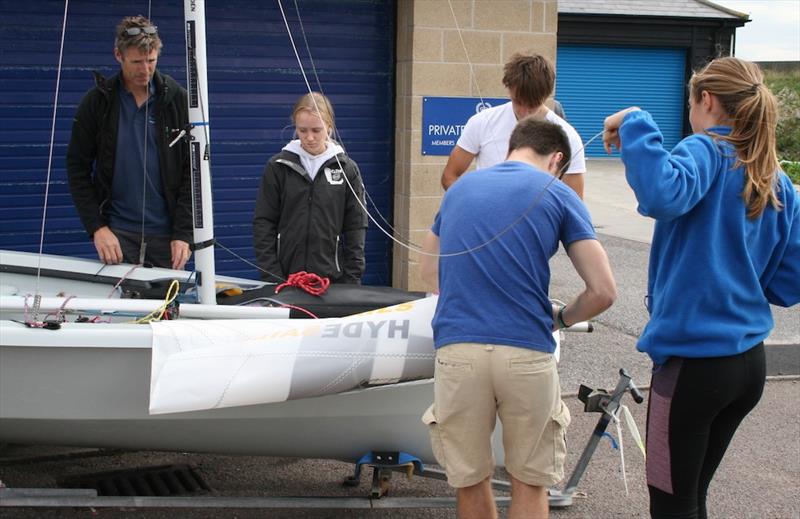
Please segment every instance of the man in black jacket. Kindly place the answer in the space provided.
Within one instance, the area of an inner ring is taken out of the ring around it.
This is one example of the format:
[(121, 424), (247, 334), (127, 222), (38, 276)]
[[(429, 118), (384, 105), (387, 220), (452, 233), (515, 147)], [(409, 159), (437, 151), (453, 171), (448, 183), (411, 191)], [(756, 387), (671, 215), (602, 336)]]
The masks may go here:
[(83, 97), (76, 114), (67, 155), (67, 169), (71, 195), (83, 224), (93, 241), (101, 261), (112, 265), (122, 261), (182, 269), (191, 255), (192, 223), (191, 188), (188, 151), (183, 143), (170, 144), (179, 131), (188, 125), (187, 92), (172, 78), (156, 71), (157, 60), (162, 46), (156, 27), (145, 17), (125, 17), (117, 27), (114, 52), (121, 69), (119, 73), (107, 79), (95, 73), (96, 86)]

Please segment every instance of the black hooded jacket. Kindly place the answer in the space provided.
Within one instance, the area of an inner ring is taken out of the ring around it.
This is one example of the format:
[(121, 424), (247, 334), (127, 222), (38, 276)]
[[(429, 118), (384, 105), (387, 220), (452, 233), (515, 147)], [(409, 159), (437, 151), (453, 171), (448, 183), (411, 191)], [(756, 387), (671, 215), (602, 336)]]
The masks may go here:
[(262, 177), (257, 199), (253, 224), (255, 254), (259, 267), (270, 273), (262, 273), (262, 278), (268, 281), (282, 282), (290, 274), (300, 271), (311, 272), (340, 283), (360, 283), (365, 267), (364, 251), (367, 221), (364, 203), (364, 188), (358, 165), (343, 153), (334, 156), (321, 166), (313, 181), (303, 167), (297, 154), (284, 150), (269, 160)]
[[(95, 73), (96, 85), (83, 98), (76, 112), (66, 159), (67, 171), (71, 195), (83, 225), (91, 238), (96, 230), (108, 224), (108, 210), (110, 206), (112, 179), (114, 172), (120, 104), (118, 90), (123, 87), (119, 73), (107, 79)], [(185, 143), (179, 142), (170, 148), (169, 144), (180, 130), (188, 126), (188, 104), (186, 91), (172, 78), (156, 71), (153, 78), (157, 95), (154, 111), (159, 132), (158, 149), (162, 184), (172, 227), (171, 239), (192, 243), (193, 226), (192, 218), (191, 185), (188, 150)]]

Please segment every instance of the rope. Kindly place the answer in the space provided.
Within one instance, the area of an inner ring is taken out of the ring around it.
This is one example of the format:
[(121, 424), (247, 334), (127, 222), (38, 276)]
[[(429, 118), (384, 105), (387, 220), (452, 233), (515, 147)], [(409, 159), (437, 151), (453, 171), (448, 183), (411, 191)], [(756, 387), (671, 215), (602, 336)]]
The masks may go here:
[(43, 321), (47, 321), (52, 315), (57, 322), (61, 323), (66, 321), (66, 317), (65, 314), (66, 310), (66, 306), (69, 301), (75, 297), (74, 295), (68, 295), (64, 300), (60, 307), (57, 311), (49, 313), (44, 317)]
[[(437, 257), (453, 257), (470, 254), (488, 246), (500, 238), (523, 220), (538, 206), (541, 199), (550, 188), (554, 181), (562, 177), (566, 169), (565, 164), (534, 198), (532, 202), (520, 216), (506, 227), (487, 240), (474, 246), (450, 253), (430, 253), (425, 251), (418, 245), (412, 242), (399, 239), (382, 226), (356, 194), (355, 190), (351, 184), (348, 177), (344, 174), (344, 179), (359, 206), (365, 211), (368, 218), (385, 236), (398, 245), (408, 250), (421, 255)], [(287, 18), (281, 0), (276, 0), (297, 62), (308, 92), (313, 92), (301, 59)], [(472, 64), (452, 7), (449, 3), (467, 60), (470, 65), (472, 76)], [(307, 51), (311, 60), (311, 68), (319, 84), (316, 68), (311, 55), (302, 22), (300, 24), (302, 34), (307, 46)], [(581, 152), (592, 142), (603, 134), (602, 129), (573, 154)], [(312, 99), (316, 113), (319, 117), (320, 111), (315, 99)], [(337, 155), (336, 159), (339, 168), (344, 169)], [(382, 220), (387, 221), (374, 206)], [(369, 197), (368, 191), (364, 187), (365, 196)], [(387, 222), (387, 227), (394, 231), (393, 227)], [(476, 82), (479, 97), (483, 100)], [(297, 9), (298, 20), (301, 14)], [(322, 93), (322, 85), (318, 84), (320, 90)], [(338, 130), (335, 131), (338, 139)]]
[(149, 314), (132, 322), (138, 324), (149, 323), (149, 322), (162, 320), (165, 316), (167, 309), (177, 296), (179, 291), (179, 283), (177, 280), (173, 280), (167, 292), (164, 303), (158, 308)]
[[(58, 327), (52, 323), (62, 323), (66, 321), (65, 312), (66, 314), (66, 304), (76, 296), (71, 295), (65, 298), (59, 309), (54, 312), (48, 313), (40, 322), (38, 319), (39, 308), (41, 301), (41, 294), (32, 295), (27, 293), (23, 301), (23, 321), (25, 325), (31, 328), (50, 328), (55, 329)], [(34, 297), (34, 302), (33, 309), (28, 305), (28, 297)], [(33, 313), (32, 317), (29, 315)]]
[(111, 297), (125, 280), (128, 276), (132, 274), (134, 270), (135, 270), (142, 265), (138, 264), (131, 267), (118, 281), (108, 294), (107, 298), (111, 298)]
[(275, 294), (279, 293), (282, 289), (288, 286), (292, 286), (303, 290), (312, 295), (320, 296), (325, 293), (330, 283), (329, 278), (320, 276), (314, 273), (309, 273), (305, 271), (300, 271), (289, 275), (287, 281), (281, 284), (275, 289)]
[(285, 308), (293, 309), (306, 314), (311, 318), (315, 319), (319, 319), (319, 317), (305, 308), (290, 304), (282, 302), (276, 299), (268, 298), (264, 298), (262, 299)]
[[(39, 251), (37, 268), (35, 294), (41, 299), (40, 288), (41, 265), (48, 204), (50, 181), (51, 183), (52, 163), (58, 104), (61, 77), (64, 49), (64, 45), (69, 2), (70, 1), (66, 0), (65, 3), (62, 25), (60, 44), (59, 56), (53, 107), (47, 169), (47, 179), (46, 179), (40, 236)], [(34, 320), (38, 319), (38, 305), (35, 305), (35, 309)]]

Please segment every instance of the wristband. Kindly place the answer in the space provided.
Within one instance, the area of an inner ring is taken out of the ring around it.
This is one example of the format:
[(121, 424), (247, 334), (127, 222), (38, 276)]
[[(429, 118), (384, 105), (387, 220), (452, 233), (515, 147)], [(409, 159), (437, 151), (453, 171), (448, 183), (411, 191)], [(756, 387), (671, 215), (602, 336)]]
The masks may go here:
[(564, 322), (563, 318), (563, 314), (564, 310), (566, 307), (566, 305), (560, 307), (558, 312), (557, 313), (557, 323), (559, 327), (559, 329), (569, 328), (569, 326)]

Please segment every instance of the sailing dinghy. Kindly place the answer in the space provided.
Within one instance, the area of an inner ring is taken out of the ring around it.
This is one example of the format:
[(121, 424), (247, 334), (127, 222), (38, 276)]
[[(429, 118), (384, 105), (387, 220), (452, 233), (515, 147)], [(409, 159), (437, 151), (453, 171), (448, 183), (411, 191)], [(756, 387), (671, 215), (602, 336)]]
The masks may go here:
[[(192, 148), (194, 184), (202, 187), (194, 193), (195, 242), (204, 245), (195, 253), (196, 273), (103, 265), (97, 261), (0, 251), (0, 443), (51, 444), (132, 449), (167, 450), (329, 458), (353, 461), (372, 451), (405, 451), (426, 462), (433, 461), (427, 429), (420, 418), (432, 400), (433, 350), (430, 323), (436, 298), (383, 287), (329, 287), (330, 294), (318, 299), (291, 288), (274, 295), (274, 287), (246, 280), (213, 276), (213, 227), (208, 166), (208, 120), (200, 101), (206, 99), (204, 3), (200, 0), (186, 0), (185, 9), (190, 118), (197, 130), (186, 144)], [(301, 308), (289, 301), (293, 290), (306, 308), (313, 302), (322, 316), (370, 311), (352, 316), (306, 320), (286, 319), (286, 309), (254, 321), (254, 310), (267, 312), (262, 303)], [(217, 282), (234, 288), (233, 304), (225, 306), (226, 319), (214, 320)], [(172, 304), (179, 320), (142, 324), (141, 315), (154, 305), (163, 316)], [(167, 296), (174, 279), (184, 285), (172, 303)], [(197, 311), (190, 321), (180, 312)]]

